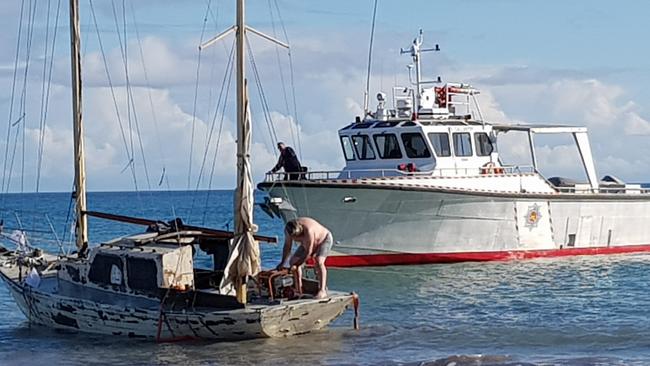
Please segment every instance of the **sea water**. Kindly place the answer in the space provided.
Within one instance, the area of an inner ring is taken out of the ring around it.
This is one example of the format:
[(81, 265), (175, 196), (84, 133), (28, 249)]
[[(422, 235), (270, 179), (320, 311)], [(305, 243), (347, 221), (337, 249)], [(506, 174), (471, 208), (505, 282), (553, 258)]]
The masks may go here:
[[(329, 288), (358, 292), (361, 297), (361, 330), (352, 330), (352, 313), (348, 312), (327, 329), (298, 337), (218, 343), (210, 342), (157, 343), (119, 337), (58, 331), (28, 324), (4, 286), (0, 284), (0, 365), (74, 364), (175, 364), (274, 365), (278, 364), (377, 365), (650, 365), (650, 254), (578, 257), (521, 261), (343, 269), (330, 269)], [(232, 191), (164, 192), (90, 193), (88, 199), (89, 210), (164, 220), (179, 217), (189, 223), (217, 228), (232, 228)], [(31, 241), (53, 251), (70, 249), (71, 208), (69, 194), (47, 193), (43, 194), (17, 194), (0, 196), (5, 234), (21, 227), (32, 231)], [(94, 243), (143, 229), (136, 226), (90, 218), (90, 239)], [(257, 209), (254, 216), (262, 234), (282, 237), (282, 223)], [(275, 267), (282, 251), (279, 245), (261, 244), (263, 267)]]

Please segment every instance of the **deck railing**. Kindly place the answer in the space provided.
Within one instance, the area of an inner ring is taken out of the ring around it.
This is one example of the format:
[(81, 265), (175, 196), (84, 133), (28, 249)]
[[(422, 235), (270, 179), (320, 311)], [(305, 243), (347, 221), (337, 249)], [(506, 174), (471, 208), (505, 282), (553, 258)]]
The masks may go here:
[[(499, 166), (497, 171), (485, 171), (484, 168), (439, 168), (432, 171), (427, 171), (409, 172), (396, 169), (361, 169), (326, 171), (316, 171), (301, 173), (289, 173), (295, 175), (300, 180), (322, 180), (345, 179), (379, 178), (388, 177), (444, 177), (488, 175), (498, 176), (504, 174), (526, 174), (537, 173), (537, 170), (532, 166)], [(570, 186), (555, 186), (544, 177), (540, 176), (559, 193), (570, 194), (650, 194), (650, 188), (642, 187), (640, 184), (602, 185), (594, 191), (589, 184), (578, 184)], [(284, 181), (287, 173), (267, 173), (264, 181), (269, 182)]]
[(487, 170), (484, 168), (440, 168), (429, 171), (422, 171), (410, 172), (397, 169), (358, 169), (327, 171), (313, 171), (301, 173), (267, 173), (264, 182), (270, 182), (286, 180), (287, 175), (292, 176), (298, 180), (320, 180), (343, 179), (377, 178), (390, 177), (410, 176), (429, 177), (444, 177), (465, 176), (488, 175), (513, 174), (525, 174), (537, 172), (532, 166), (500, 166), (495, 169)]
[(642, 187), (638, 184), (627, 185), (623, 185), (601, 186), (595, 190), (591, 188), (591, 186), (587, 184), (577, 184), (574, 186), (558, 187), (554, 187), (558, 192), (562, 193), (585, 194), (597, 193), (600, 194), (646, 194), (650, 193), (650, 189)]

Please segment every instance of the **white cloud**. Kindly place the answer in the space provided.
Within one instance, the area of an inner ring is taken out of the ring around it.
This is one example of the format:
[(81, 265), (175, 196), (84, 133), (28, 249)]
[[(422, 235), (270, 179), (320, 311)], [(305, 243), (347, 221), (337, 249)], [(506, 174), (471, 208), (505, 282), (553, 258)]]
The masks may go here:
[(626, 135), (650, 135), (650, 122), (644, 119), (634, 112), (629, 112), (626, 116), (624, 126), (624, 131)]
[[(638, 153), (647, 144), (641, 139), (631, 139), (636, 135), (640, 136), (650, 134), (650, 122), (641, 116), (640, 108), (626, 93), (623, 87), (616, 85), (611, 85), (595, 79), (562, 79), (526, 84), (519, 80), (513, 83), (492, 87), (492, 91), (484, 92), (481, 96), (483, 110), (488, 120), (533, 123), (537, 122), (578, 125), (589, 127), (595, 164), (600, 175), (613, 174), (628, 180), (639, 181), (647, 180), (645, 173), (650, 166), (650, 156)], [(584, 170), (575, 145), (570, 138), (562, 140), (557, 138), (536, 139), (536, 155), (542, 172), (551, 175), (561, 175), (575, 178), (584, 177)], [(526, 163), (530, 162), (527, 137), (523, 134), (514, 138), (507, 136), (501, 139), (501, 150), (503, 154)]]
[[(488, 121), (521, 123), (550, 122), (584, 125), (590, 128), (597, 166), (602, 172), (616, 174), (627, 180), (648, 180), (644, 173), (650, 169), (650, 152), (641, 136), (650, 135), (650, 123), (623, 85), (612, 85), (586, 72), (557, 69), (553, 70), (535, 69), (526, 65), (513, 66), (469, 65), (451, 60), (441, 54), (425, 59), (424, 73), (452, 81), (471, 80), (483, 91), (479, 97), (483, 114)], [(196, 184), (203, 158), (219, 88), (226, 65), (230, 39), (203, 52), (196, 117), (192, 118), (198, 39), (172, 40), (159, 35), (143, 37), (142, 42), (149, 85), (145, 79), (137, 42), (129, 40), (129, 67), (135, 105), (152, 188), (156, 188), (164, 164), (172, 188), (186, 189), (190, 152), (192, 148), (192, 187)], [(314, 170), (335, 170), (344, 166), (336, 131), (361, 115), (365, 83), (366, 59), (358, 46), (367, 44), (367, 35), (333, 31), (316, 35), (302, 34), (292, 38), (299, 124), (283, 106), (293, 104), (285, 101), (277, 66), (276, 48), (268, 42), (255, 39), (252, 46), (271, 109), (277, 137), (302, 151), (303, 164)], [(84, 58), (84, 100), (90, 189), (102, 190), (134, 188), (130, 171), (121, 172), (128, 163), (123, 138), (131, 150), (131, 135), (140, 188), (144, 185), (143, 162), (135, 127), (128, 128), (123, 60), (113, 33), (104, 32), (108, 63), (124, 128), (124, 139), (119, 127), (104, 68), (104, 61), (97, 49), (91, 49)], [(68, 190), (72, 181), (68, 55), (64, 52), (57, 61), (48, 127), (45, 131), (45, 151), (42, 187), (52, 190)], [(389, 92), (393, 84), (407, 85), (407, 73), (404, 67), (410, 60), (384, 45), (389, 37), (391, 46), (407, 46), (411, 38), (385, 34), (377, 39), (370, 94), (374, 96), (380, 88)], [(249, 82), (254, 112), (253, 167), (256, 181), (274, 165), (277, 155), (259, 107), (253, 72), (249, 69)], [(234, 185), (235, 149), (235, 132), (232, 106), (234, 94), (230, 93), (212, 187), (230, 188)], [(539, 163), (554, 168), (548, 174), (572, 175), (573, 170), (583, 175), (574, 147), (565, 141), (539, 140), (537, 155)], [(28, 120), (29, 158), (34, 160), (38, 139), (36, 112), (40, 105), (40, 75), (36, 61), (32, 66), (28, 111), (31, 115)], [(515, 144), (508, 146), (504, 137), (501, 152), (529, 163), (527, 139), (514, 136)], [(212, 164), (216, 136), (213, 136), (201, 185), (205, 188)], [(285, 86), (290, 83), (285, 50), (280, 52)], [(4, 88), (0, 107), (7, 110), (8, 91)], [(0, 67), (3, 85), (11, 85), (4, 68)], [(150, 93), (158, 122), (155, 127), (149, 100)], [(0, 61), (12, 69), (11, 54)], [(0, 37), (0, 46), (14, 41)], [(192, 138), (192, 120), (195, 124), (194, 142)], [(94, 30), (86, 36), (95, 39)], [(375, 102), (371, 96), (371, 109)]]

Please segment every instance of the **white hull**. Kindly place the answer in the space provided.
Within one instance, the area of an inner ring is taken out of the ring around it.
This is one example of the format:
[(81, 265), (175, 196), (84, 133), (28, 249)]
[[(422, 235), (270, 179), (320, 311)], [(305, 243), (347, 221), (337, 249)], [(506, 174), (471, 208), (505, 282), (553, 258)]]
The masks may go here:
[(339, 180), (326, 182), (278, 182), (260, 185), (272, 197), (282, 198), (277, 207), (285, 221), (298, 216), (313, 217), (332, 230), (335, 239), (334, 252), (329, 265), (367, 265), (419, 263), (461, 260), (486, 260), (519, 257), (552, 256), (625, 252), (650, 249), (650, 197), (646, 195), (612, 194), (582, 195), (578, 194), (497, 192), (461, 190), (442, 187), (421, 187), (401, 185), (374, 185), (358, 182)]

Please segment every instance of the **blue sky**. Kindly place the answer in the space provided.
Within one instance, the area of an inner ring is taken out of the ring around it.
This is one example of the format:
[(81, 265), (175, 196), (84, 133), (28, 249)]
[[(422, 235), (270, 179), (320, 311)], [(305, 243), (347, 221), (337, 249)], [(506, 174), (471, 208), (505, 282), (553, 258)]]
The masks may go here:
[[(650, 52), (644, 43), (650, 32), (647, 20), (650, 2), (626, 1), (624, 6), (605, 1), (511, 1), (507, 0), (411, 1), (379, 1), (370, 94), (405, 82), (407, 57), (399, 55), (399, 48), (408, 46), (420, 27), (424, 30), (426, 44), (440, 43), (442, 52), (424, 57), (424, 75), (451, 81), (469, 81), (482, 90), (481, 101), (486, 115), (497, 122), (565, 123), (589, 126), (599, 175), (614, 174), (631, 181), (649, 181), (650, 155), (650, 94), (645, 86), (650, 82)], [(121, 18), (123, 1), (93, 0), (120, 116), (126, 132), (122, 137), (87, 0), (80, 0), (82, 8), (85, 96), (84, 102), (87, 130), (89, 186), (92, 190), (133, 190), (135, 177), (139, 189), (187, 189), (190, 155), (192, 159), (189, 187), (231, 188), (234, 184), (234, 126), (231, 106), (226, 108), (222, 136), (211, 184), (205, 173), (199, 177), (200, 166), (210, 172), (215, 144), (213, 139), (204, 163), (203, 157), (210, 130), (216, 135), (219, 119), (212, 130), (213, 114), (232, 39), (203, 52), (195, 117), (193, 117), (198, 45), (208, 2), (211, 8), (204, 39), (231, 25), (234, 19), (234, 1), (139, 0), (126, 3), (128, 51), (132, 95), (142, 134), (138, 137), (135, 125), (128, 128), (127, 90), (112, 9), (114, 3)], [(340, 169), (343, 165), (335, 132), (361, 111), (373, 1), (318, 1), (276, 0), (292, 46), (297, 114), (293, 110), (291, 96), (286, 100), (281, 85), (291, 92), (287, 53), (252, 37), (252, 46), (278, 138), (297, 146), (294, 131), (300, 129), (302, 160), (313, 169)], [(40, 191), (68, 191), (72, 181), (70, 127), (67, 4), (63, 4), (46, 130)], [(12, 179), (7, 191), (35, 190), (39, 119), (47, 0), (30, 0), (38, 3), (26, 95), (25, 171), (22, 175), (22, 137), (17, 141), (15, 166), (3, 175)], [(0, 113), (0, 148), (5, 149), (20, 4), (19, 0), (0, 4), (0, 48)], [(257, 180), (274, 164), (275, 154), (258, 98), (258, 91), (252, 87), (254, 122), (254, 167)], [(538, 152), (546, 173), (575, 176), (576, 154), (566, 141), (542, 140)], [(274, 1), (249, 1), (247, 14), (249, 25), (284, 40)], [(515, 144), (502, 150), (515, 158), (525, 152)], [(25, 56), (23, 47), (18, 75), (24, 72)], [(20, 124), (12, 128), (9, 152), (14, 151), (13, 135)], [(132, 155), (136, 167), (133, 175), (127, 165)], [(164, 167), (167, 184), (157, 185)], [(139, 54), (139, 44), (143, 47), (145, 69)], [(135, 32), (136, 23), (140, 34), (139, 43)]]

